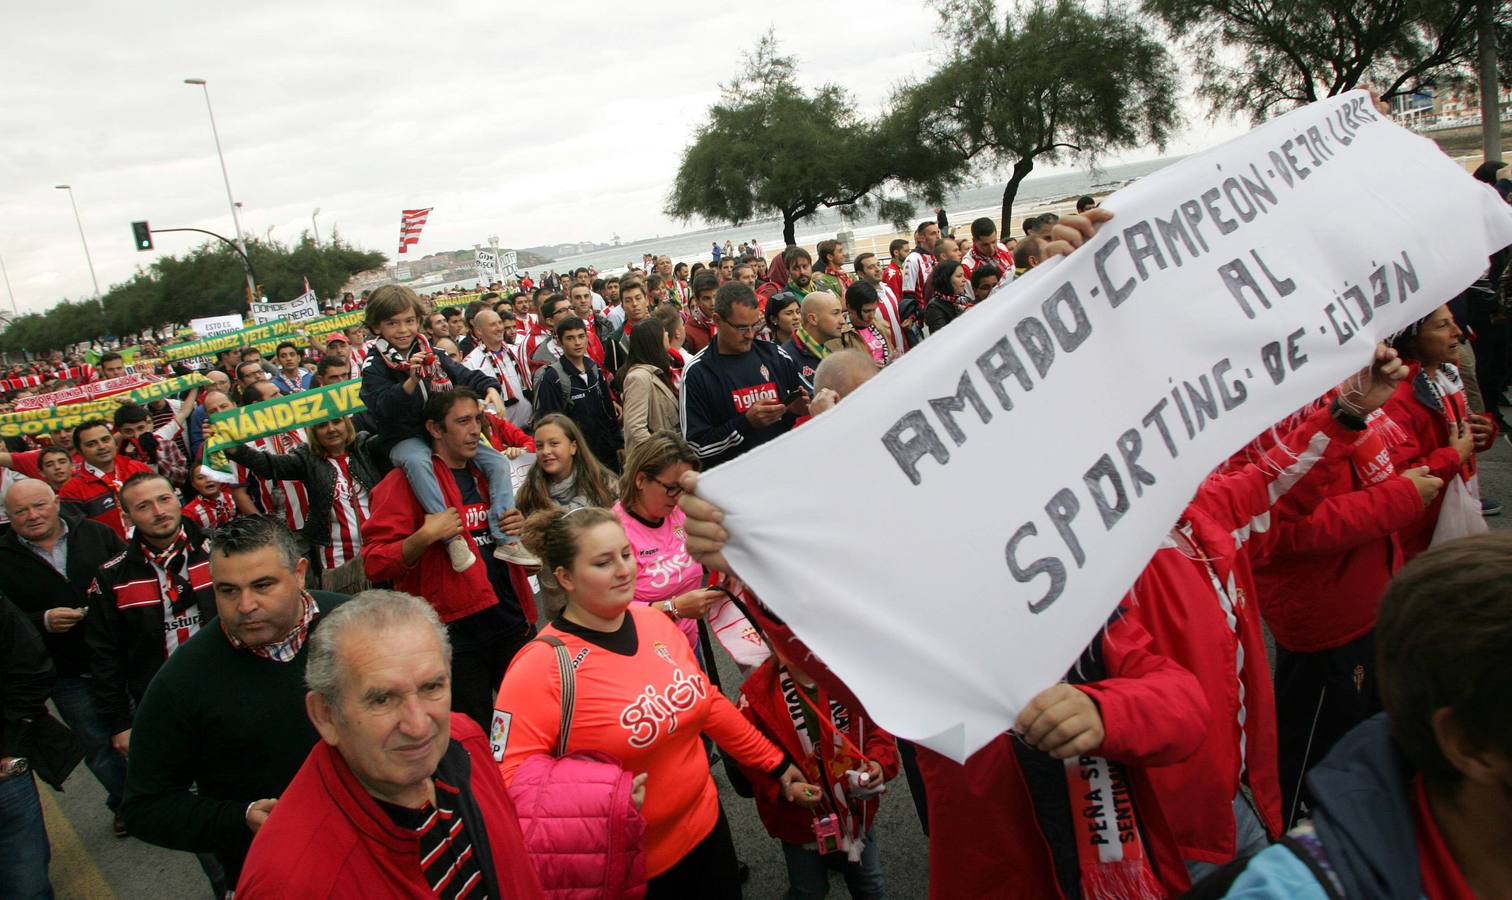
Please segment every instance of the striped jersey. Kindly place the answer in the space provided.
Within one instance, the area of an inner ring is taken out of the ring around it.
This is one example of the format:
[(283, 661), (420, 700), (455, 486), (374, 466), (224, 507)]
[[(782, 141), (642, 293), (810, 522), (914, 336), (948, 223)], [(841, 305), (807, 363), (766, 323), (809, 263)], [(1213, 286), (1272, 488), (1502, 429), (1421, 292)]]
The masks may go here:
[(358, 557), (361, 545), (361, 528), (370, 515), (370, 498), (368, 490), (350, 474), (347, 454), (326, 458), (326, 463), (334, 469), (335, 479), (330, 514), (330, 541), (321, 551), (325, 569), (334, 569)]

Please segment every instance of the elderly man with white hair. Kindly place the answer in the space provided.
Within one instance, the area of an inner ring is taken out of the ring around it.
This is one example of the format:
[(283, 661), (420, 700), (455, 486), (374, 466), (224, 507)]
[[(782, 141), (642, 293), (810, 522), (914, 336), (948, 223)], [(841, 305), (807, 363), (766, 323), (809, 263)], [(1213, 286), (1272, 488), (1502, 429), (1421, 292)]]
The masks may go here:
[(542, 897), (516, 817), (482, 729), (465, 715), (451, 713), (451, 647), (447, 630), (430, 604), (409, 594), (369, 589), (332, 612), (312, 641), (306, 669), (306, 712), (321, 737), (254, 841), (235, 894), (240, 899), (486, 896), (498, 900)]

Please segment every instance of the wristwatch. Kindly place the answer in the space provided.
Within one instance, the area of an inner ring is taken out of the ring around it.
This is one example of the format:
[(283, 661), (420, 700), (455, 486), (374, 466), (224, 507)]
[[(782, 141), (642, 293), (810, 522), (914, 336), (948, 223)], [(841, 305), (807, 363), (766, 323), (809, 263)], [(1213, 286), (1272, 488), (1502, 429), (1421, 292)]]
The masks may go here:
[(13, 757), (0, 762), (0, 778), (8, 778), (24, 774), (29, 770), (29, 763), (27, 759), (23, 757)]

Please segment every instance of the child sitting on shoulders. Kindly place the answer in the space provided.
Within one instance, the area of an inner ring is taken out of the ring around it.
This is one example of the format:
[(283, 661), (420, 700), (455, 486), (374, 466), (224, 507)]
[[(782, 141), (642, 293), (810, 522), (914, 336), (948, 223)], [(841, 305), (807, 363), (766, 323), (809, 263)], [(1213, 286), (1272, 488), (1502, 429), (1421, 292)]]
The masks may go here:
[[(468, 387), (485, 396), (485, 409), (503, 409), (497, 379), (461, 366), (443, 354), (434, 352), (419, 326), (427, 312), (413, 290), (397, 285), (387, 285), (374, 290), (366, 307), (366, 327), (380, 336), (370, 345), (362, 372), (361, 398), (375, 424), (375, 431), (390, 441), (389, 459), (403, 471), (427, 515), (446, 510), (432, 464), (430, 446), (422, 436), (423, 407), (430, 393), (449, 391), (458, 386)], [(523, 547), (518, 536), (506, 535), (499, 524), (502, 515), (515, 504), (511, 490), (492, 490), (488, 522), (495, 544), (495, 557), (523, 566), (537, 566), (540, 562)], [(509, 460), (485, 440), (480, 442), (475, 461), (492, 485), (511, 485)], [(446, 548), (454, 571), (464, 571), (477, 560), (461, 534), (447, 542)]]

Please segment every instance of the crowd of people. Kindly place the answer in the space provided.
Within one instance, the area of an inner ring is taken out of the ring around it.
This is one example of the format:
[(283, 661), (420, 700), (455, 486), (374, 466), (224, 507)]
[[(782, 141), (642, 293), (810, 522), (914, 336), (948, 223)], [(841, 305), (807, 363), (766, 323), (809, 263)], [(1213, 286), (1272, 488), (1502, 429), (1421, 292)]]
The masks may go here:
[[(391, 284), (342, 301), (365, 320), (349, 329), (168, 365), (155, 340), (87, 362), (53, 353), (7, 373), (7, 404), (71, 384), (199, 372), (201, 386), (37, 437), (10, 438), (0, 455), (5, 583), (0, 589), (0, 882), (7, 897), (49, 897), (49, 849), (35, 778), (58, 789), (81, 760), (103, 789), (116, 834), (195, 854), (216, 897), (740, 897), (744, 872), (728, 821), (753, 811), (782, 850), (790, 897), (824, 897), (837, 871), (853, 897), (884, 897), (887, 849), (872, 826), (889, 784), (903, 774), (928, 846), (932, 897), (1498, 896), (1512, 888), (1505, 849), (1512, 815), (1512, 732), (1506, 710), (1512, 629), (1512, 539), (1484, 532), (1475, 458), (1495, 445), (1512, 355), (1509, 253), (1491, 259), (1481, 282), (1378, 348), (1373, 365), (1268, 430), (1207, 479), (1125, 599), (1062, 682), (1035, 697), (1012, 727), (962, 765), (878, 728), (851, 690), (727, 566), (723, 514), (697, 495), (697, 473), (803, 427), (945, 327), (967, 328), (1018, 274), (1081, 245), (1110, 215), (1084, 197), (1075, 215), (1031, 217), (1009, 238), (983, 217), (957, 235), (931, 219), (880, 259), (829, 240), (766, 257), (758, 245), (712, 247), (708, 265), (652, 256), (617, 277), (586, 269), (495, 285), (459, 306)], [(356, 380), (363, 410), (233, 446), (227, 478), (200, 463), (228, 413)], [(732, 626), (759, 644), (734, 699), (721, 690), (714, 655)], [(750, 808), (725, 808), (711, 771), (720, 762)]]

